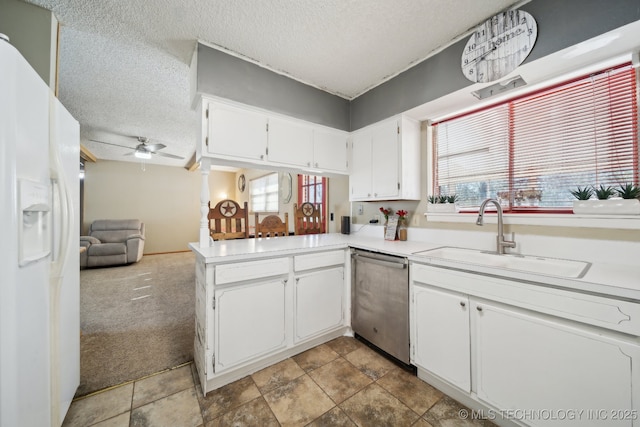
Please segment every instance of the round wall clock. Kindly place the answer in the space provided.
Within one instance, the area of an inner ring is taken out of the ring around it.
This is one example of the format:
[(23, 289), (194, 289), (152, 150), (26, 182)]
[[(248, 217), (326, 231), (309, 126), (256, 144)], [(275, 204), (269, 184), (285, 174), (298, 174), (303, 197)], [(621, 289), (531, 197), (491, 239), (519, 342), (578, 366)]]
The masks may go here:
[(537, 38), (537, 25), (532, 15), (524, 11), (518, 10), (511, 10), (495, 15), (477, 27), (465, 46), (461, 59), (461, 69), (466, 78), (472, 81), (481, 83), (490, 82), (500, 79), (514, 70), (524, 61), (531, 51)]
[(240, 192), (244, 192), (246, 184), (246, 182), (244, 174), (241, 174), (238, 179), (238, 188)]

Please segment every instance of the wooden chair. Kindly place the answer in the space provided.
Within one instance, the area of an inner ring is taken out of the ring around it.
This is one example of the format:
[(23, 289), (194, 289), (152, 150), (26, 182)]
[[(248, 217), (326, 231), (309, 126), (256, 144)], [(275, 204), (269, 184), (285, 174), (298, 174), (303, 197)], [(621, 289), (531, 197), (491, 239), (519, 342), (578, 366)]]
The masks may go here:
[(288, 213), (284, 213), (284, 222), (276, 215), (267, 215), (260, 223), (259, 216), (256, 212), (255, 217), (255, 238), (266, 237), (289, 236)]
[(308, 202), (305, 202), (298, 208), (297, 204), (294, 204), (295, 235), (317, 234), (324, 233), (324, 223), (321, 211), (318, 206)]
[(238, 203), (229, 199), (220, 201), (214, 208), (209, 207), (208, 219), (209, 223), (210, 236), (214, 240), (240, 239), (249, 237), (249, 232), (248, 209), (247, 202), (244, 202), (244, 208), (240, 208)]

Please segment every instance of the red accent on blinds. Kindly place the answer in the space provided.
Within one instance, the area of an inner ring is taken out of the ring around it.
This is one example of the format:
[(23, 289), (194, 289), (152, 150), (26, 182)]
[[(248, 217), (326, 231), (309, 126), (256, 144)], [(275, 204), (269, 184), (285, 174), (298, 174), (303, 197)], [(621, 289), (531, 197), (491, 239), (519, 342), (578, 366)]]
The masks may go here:
[(629, 63), (624, 65), (520, 97), (510, 101), (438, 123), (434, 128), (434, 148), (437, 165), (434, 183), (439, 194), (458, 194), (461, 207), (475, 207), (486, 197), (498, 197), (505, 208), (529, 210), (568, 208), (574, 199), (569, 192), (579, 186), (606, 186), (616, 187), (628, 183), (638, 184), (638, 113), (636, 79), (635, 71)]

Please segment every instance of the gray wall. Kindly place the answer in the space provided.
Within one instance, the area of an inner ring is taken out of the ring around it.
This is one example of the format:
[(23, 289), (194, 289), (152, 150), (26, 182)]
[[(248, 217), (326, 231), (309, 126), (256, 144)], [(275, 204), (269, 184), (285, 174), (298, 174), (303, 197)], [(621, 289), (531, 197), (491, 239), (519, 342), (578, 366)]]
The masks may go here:
[[(463, 76), (460, 67), (460, 57), (467, 40), (463, 39), (383, 84), (351, 101), (351, 123), (350, 130), (355, 130), (426, 103), (473, 84)], [(525, 62), (532, 61), (632, 22), (640, 20), (640, 0), (534, 0), (519, 8), (532, 14), (538, 24), (538, 38), (533, 50)]]
[(349, 101), (271, 71), (252, 63), (198, 43), (197, 84), (197, 92), (217, 96), (319, 124), (343, 130), (349, 130)]
[(52, 51), (55, 59), (56, 41), (52, 36), (57, 30), (56, 21), (51, 12), (43, 8), (17, 0), (0, 0), (0, 32), (10, 37), (11, 43), (22, 55), (36, 71), (49, 87), (55, 90), (55, 78), (56, 66), (52, 60)]
[[(312, 87), (273, 72), (241, 59), (203, 45), (198, 44), (198, 91), (343, 130), (355, 130), (434, 100), (471, 85), (460, 70), (460, 56), (466, 43), (463, 39), (350, 102)], [(533, 0), (520, 8), (534, 15), (538, 26), (538, 38), (533, 50), (525, 62), (532, 61), (632, 22), (640, 20), (640, 0)]]

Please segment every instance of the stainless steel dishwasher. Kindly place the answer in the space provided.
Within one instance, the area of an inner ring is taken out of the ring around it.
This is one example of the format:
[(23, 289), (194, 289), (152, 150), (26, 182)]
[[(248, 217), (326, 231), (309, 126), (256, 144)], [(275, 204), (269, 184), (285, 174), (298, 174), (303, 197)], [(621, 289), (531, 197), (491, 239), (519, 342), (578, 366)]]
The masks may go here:
[(355, 333), (380, 349), (404, 363), (409, 364), (409, 284), (408, 263), (406, 258), (393, 256), (361, 250), (355, 250), (352, 255), (352, 328)]

